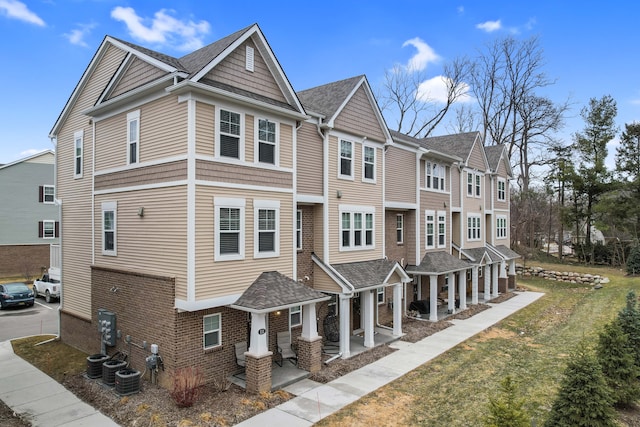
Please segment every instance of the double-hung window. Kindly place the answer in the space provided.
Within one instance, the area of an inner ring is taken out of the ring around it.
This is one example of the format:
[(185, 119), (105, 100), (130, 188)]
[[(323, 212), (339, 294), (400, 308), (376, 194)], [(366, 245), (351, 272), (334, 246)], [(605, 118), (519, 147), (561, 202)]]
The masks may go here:
[(302, 309), (300, 305), (292, 307), (289, 310), (289, 319), (290, 327), (300, 326), (302, 323)]
[(480, 215), (470, 214), (467, 217), (467, 241), (477, 241), (481, 240), (481, 228)]
[(500, 201), (506, 201), (506, 180), (503, 178), (498, 178), (497, 181), (497, 200)]
[(296, 215), (296, 249), (301, 251), (302, 247), (302, 210), (297, 210)]
[(235, 199), (214, 197), (215, 217), (215, 257), (216, 261), (237, 260), (244, 258), (244, 221), (245, 199)]
[(474, 176), (473, 172), (467, 172), (467, 196), (472, 197), (473, 197), (474, 193)]
[(221, 332), (222, 327), (221, 318), (221, 313), (216, 313), (216, 314), (204, 316), (203, 319), (203, 348), (208, 349), (220, 346), (221, 344)]
[(127, 164), (133, 164), (138, 163), (139, 159), (139, 146), (140, 124), (140, 111), (138, 110), (127, 114)]
[(427, 188), (440, 191), (445, 191), (445, 173), (446, 171), (444, 166), (437, 163), (433, 163), (429, 161), (426, 162), (425, 179), (425, 183)]
[(47, 239), (52, 239), (56, 237), (55, 228), (55, 221), (49, 220), (44, 220), (46, 221), (42, 221), (42, 230), (40, 238), (41, 237)]
[(279, 255), (279, 231), (278, 227), (279, 223), (279, 201), (261, 200), (254, 200), (254, 217), (256, 222), (254, 226), (255, 233), (254, 238), (254, 257), (259, 258), (277, 256)]
[(277, 164), (277, 123), (266, 119), (258, 119), (258, 155), (257, 153), (258, 162), (275, 165)]
[(83, 130), (74, 133), (74, 178), (81, 178), (83, 174)]
[(479, 173), (468, 171), (467, 174), (467, 196), (471, 197), (475, 197), (477, 198), (481, 197), (481, 181), (483, 176)]
[(341, 207), (340, 235), (341, 249), (368, 249), (374, 247), (374, 209), (366, 207)]
[(437, 217), (438, 225), (438, 239), (437, 244), (438, 248), (442, 248), (446, 247), (446, 212), (442, 211), (438, 211)]
[(475, 177), (475, 197), (481, 197), (481, 181), (482, 177), (480, 174), (476, 174)]
[(339, 176), (343, 178), (353, 178), (353, 143), (345, 140), (340, 140)]
[(385, 302), (384, 293), (385, 288), (384, 287), (380, 287), (376, 289), (377, 301), (378, 304), (382, 304)]
[(507, 218), (506, 216), (498, 215), (496, 218), (496, 237), (499, 239), (503, 239), (507, 237)]
[(219, 156), (237, 159), (241, 159), (241, 114), (223, 109), (220, 109), (218, 132), (218, 152)]
[(52, 185), (42, 185), (44, 186), (39, 186), (39, 201), (40, 203), (51, 204), (55, 202), (55, 187)]
[(425, 248), (428, 249), (435, 248), (435, 211), (425, 211)]
[(102, 208), (102, 254), (104, 255), (117, 256), (117, 202), (103, 202), (101, 206)]
[(404, 215), (402, 214), (397, 214), (396, 217), (396, 240), (397, 244), (402, 244), (404, 240)]
[(373, 147), (364, 145), (363, 148), (363, 181), (375, 182), (375, 171), (376, 153), (376, 149)]

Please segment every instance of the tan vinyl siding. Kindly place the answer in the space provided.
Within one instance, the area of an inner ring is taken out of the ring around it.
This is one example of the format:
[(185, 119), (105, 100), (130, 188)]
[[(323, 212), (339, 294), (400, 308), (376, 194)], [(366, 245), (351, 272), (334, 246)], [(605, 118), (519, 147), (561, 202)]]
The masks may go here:
[(492, 203), (496, 197), (497, 191), (497, 182), (496, 177), (492, 177), (490, 174), (485, 174), (483, 182), (483, 190), (482, 188), (484, 203), (484, 207), (485, 211), (492, 210)]
[(166, 72), (136, 57), (132, 61), (128, 68), (108, 98), (113, 98), (130, 90), (143, 85), (156, 79), (166, 74)]
[[(425, 240), (426, 227), (425, 218), (425, 211), (433, 211), (435, 214), (435, 235), (436, 243), (433, 251), (444, 250), (448, 252), (450, 247), (452, 232), (451, 216), (449, 206), (449, 194), (430, 191), (421, 191), (420, 212), (419, 211), (420, 219), (420, 230), (421, 234), (420, 238), (421, 246), (420, 250), (424, 254), (426, 241)], [(437, 218), (437, 214), (442, 211), (446, 212), (446, 237), (445, 239), (446, 247), (444, 248), (437, 246), (437, 235), (438, 231)]]
[(212, 105), (200, 102), (196, 102), (196, 125), (195, 123), (196, 153), (199, 155), (214, 156), (215, 136), (215, 107)]
[(285, 172), (263, 168), (218, 162), (214, 161), (196, 160), (196, 179), (201, 180), (215, 182), (274, 187), (291, 189), (293, 184), (293, 174), (289, 172)]
[(349, 100), (335, 121), (335, 128), (343, 130), (359, 135), (367, 136), (369, 138), (381, 142), (385, 142), (386, 137), (377, 116), (374, 111), (374, 107), (371, 103), (367, 95), (363, 86), (360, 87)]
[(385, 195), (387, 201), (392, 201), (404, 203), (416, 203), (416, 156), (413, 152), (390, 146), (385, 153), (386, 172)]
[[(81, 112), (93, 106), (124, 58), (125, 52), (109, 45), (92, 75), (81, 89), (76, 102), (72, 107), (66, 120), (62, 125), (57, 136), (57, 178), (56, 187), (57, 197), (63, 200), (61, 246), (63, 263), (62, 280), (66, 286), (62, 310), (85, 319), (91, 319), (91, 273), (90, 266), (92, 262), (91, 231), (91, 196), (92, 172), (91, 168), (92, 150), (92, 128), (88, 123), (88, 118)], [(74, 132), (84, 129), (83, 152), (83, 178), (74, 179)]]
[[(95, 265), (150, 274), (158, 274), (176, 278), (176, 297), (186, 298), (187, 244), (187, 191), (186, 186), (170, 187), (100, 195), (95, 198)], [(102, 202), (117, 202), (116, 227), (116, 244), (117, 256), (102, 255)], [(137, 211), (144, 207), (144, 216), (139, 216)]]
[(343, 293), (342, 288), (321, 268), (314, 264), (314, 289), (321, 291), (329, 292), (334, 293)]
[[(295, 214), (292, 194), (287, 194), (244, 190), (239, 194), (237, 190), (212, 187), (196, 186), (196, 299), (199, 300), (243, 293), (264, 271), (277, 271), (293, 279), (294, 240), (295, 236), (294, 224)], [(245, 236), (244, 259), (235, 261), (215, 261), (215, 222), (214, 197), (245, 198), (245, 223), (244, 232)], [(254, 258), (254, 200), (280, 200), (279, 219), (279, 256), (268, 258)]]
[(293, 126), (288, 124), (280, 123), (280, 130), (279, 151), (280, 149), (279, 158), (279, 166), (287, 168), (293, 168), (294, 161), (293, 156), (293, 136), (294, 130)]
[[(187, 151), (187, 103), (178, 103), (176, 96), (166, 96), (140, 107), (139, 162), (155, 161), (173, 156), (186, 155)], [(138, 109), (132, 109), (96, 123), (96, 138), (97, 142), (96, 159), (96, 171), (117, 167), (127, 166), (127, 114)]]
[(323, 195), (323, 142), (318, 133), (315, 125), (305, 121), (297, 134), (297, 158), (296, 162), (297, 172), (297, 193), (301, 194), (319, 196)]
[(480, 142), (476, 142), (473, 147), (468, 160), (468, 167), (475, 169), (479, 171), (483, 172), (487, 169), (487, 165), (485, 164), (484, 155), (484, 151)]
[(185, 180), (187, 179), (187, 161), (183, 160), (151, 166), (131, 169), (124, 171), (115, 172), (96, 176), (94, 187), (96, 191), (108, 189), (127, 187), (170, 182)]
[[(232, 52), (209, 72), (205, 77), (206, 78), (228, 84), (232, 86), (265, 96), (283, 102), (287, 102), (284, 96), (266, 63), (253, 41), (249, 40)], [(251, 46), (254, 50), (254, 72), (246, 71), (245, 65), (246, 46)]]
[[(495, 182), (494, 187), (494, 204), (495, 209), (509, 209), (509, 198), (510, 194), (509, 181), (505, 164), (503, 160), (501, 160), (498, 167), (497, 175), (494, 179)], [(498, 188), (497, 186), (498, 178), (504, 179), (505, 185), (505, 201), (498, 201)]]
[(451, 199), (452, 207), (461, 207), (460, 191), (461, 181), (466, 178), (464, 171), (462, 173), (457, 167), (449, 168), (449, 174), (451, 190)]
[(245, 140), (244, 146), (245, 154), (245, 162), (254, 162), (254, 154), (255, 142), (256, 138), (254, 132), (255, 129), (254, 116), (246, 113), (244, 120), (245, 120), (245, 128), (244, 132)]
[[(337, 179), (338, 167), (338, 145), (340, 140), (332, 135), (330, 139), (329, 150), (329, 216), (328, 220), (330, 263), (360, 261), (380, 258), (384, 256), (383, 252), (384, 230), (383, 226), (384, 212), (382, 174), (382, 149), (376, 147), (376, 169), (377, 183), (362, 182), (362, 144), (353, 141), (353, 162), (354, 180)], [(373, 249), (340, 251), (340, 214), (339, 205), (351, 205), (371, 207), (375, 208), (374, 223), (374, 240), (375, 244)], [(338, 191), (341, 191), (341, 198), (336, 197)]]
[(316, 254), (320, 259), (324, 259), (324, 253), (325, 255), (324, 246), (325, 237), (324, 228), (324, 210), (323, 205), (315, 205), (313, 217), (314, 217), (313, 231), (314, 235), (314, 250)]

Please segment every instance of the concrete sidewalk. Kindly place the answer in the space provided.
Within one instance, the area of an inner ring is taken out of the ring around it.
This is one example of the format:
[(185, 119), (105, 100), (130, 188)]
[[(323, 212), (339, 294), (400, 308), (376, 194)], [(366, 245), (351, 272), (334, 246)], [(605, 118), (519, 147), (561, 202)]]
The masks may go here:
[(119, 426), (115, 422), (78, 398), (59, 383), (15, 354), (9, 341), (0, 342), (0, 399), (15, 412), (21, 415), (34, 426), (41, 426), (52, 427), (56, 426), (75, 427), (83, 426), (92, 427), (106, 427)]
[(398, 350), (370, 364), (326, 384), (317, 383), (307, 379), (286, 387), (285, 390), (295, 395), (293, 399), (238, 424), (243, 427), (262, 427), (270, 425), (277, 425), (291, 427), (308, 427), (348, 405), (427, 362), (539, 299), (544, 293), (525, 292), (499, 304), (491, 305), (490, 309), (483, 311), (468, 319), (450, 321), (455, 324), (416, 343), (409, 343), (402, 341), (397, 341), (390, 345)]

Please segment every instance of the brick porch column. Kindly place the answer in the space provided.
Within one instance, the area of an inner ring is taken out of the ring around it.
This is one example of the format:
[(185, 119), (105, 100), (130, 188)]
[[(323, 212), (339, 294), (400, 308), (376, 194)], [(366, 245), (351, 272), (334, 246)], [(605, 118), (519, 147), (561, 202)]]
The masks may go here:
[(268, 352), (259, 356), (253, 355), (247, 351), (246, 356), (246, 366), (245, 370), (246, 374), (246, 391), (250, 393), (256, 394), (263, 391), (271, 391), (272, 383), (272, 352)]
[(298, 367), (309, 372), (314, 373), (320, 371), (322, 366), (322, 337), (316, 336), (315, 338), (309, 339), (300, 336), (298, 339), (298, 347), (297, 351), (298, 363)]

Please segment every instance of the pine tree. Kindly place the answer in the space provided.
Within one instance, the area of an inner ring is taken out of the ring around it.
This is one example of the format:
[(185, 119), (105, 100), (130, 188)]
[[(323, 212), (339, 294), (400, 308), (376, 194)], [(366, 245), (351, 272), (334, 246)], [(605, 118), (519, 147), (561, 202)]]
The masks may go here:
[(640, 384), (637, 380), (637, 375), (639, 371), (635, 364), (634, 351), (630, 348), (628, 337), (624, 332), (619, 322), (614, 321), (607, 324), (599, 334), (598, 344), (596, 349), (596, 353), (606, 380), (608, 385), (611, 388), (615, 406), (628, 406), (640, 397)]
[(544, 427), (611, 427), (616, 426), (615, 419), (615, 413), (612, 406), (613, 402), (611, 391), (607, 385), (601, 368), (592, 351), (587, 348), (585, 344), (581, 343), (573, 354), (565, 370), (558, 394)]
[(627, 259), (626, 268), (627, 274), (632, 275), (636, 275), (640, 274), (640, 246), (634, 246), (631, 250), (629, 255)]
[(640, 311), (637, 306), (637, 299), (634, 291), (630, 291), (627, 295), (625, 308), (620, 311), (618, 315), (617, 320), (623, 331), (627, 336), (630, 348), (634, 350), (634, 360), (636, 365), (640, 370)]
[(489, 403), (489, 415), (484, 418), (484, 426), (489, 427), (530, 427), (530, 418), (523, 408), (524, 403), (524, 399), (517, 397), (517, 387), (510, 376), (506, 376), (501, 382), (500, 387), (500, 391), (497, 397), (491, 397)]

